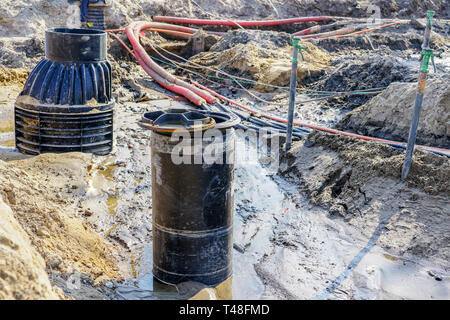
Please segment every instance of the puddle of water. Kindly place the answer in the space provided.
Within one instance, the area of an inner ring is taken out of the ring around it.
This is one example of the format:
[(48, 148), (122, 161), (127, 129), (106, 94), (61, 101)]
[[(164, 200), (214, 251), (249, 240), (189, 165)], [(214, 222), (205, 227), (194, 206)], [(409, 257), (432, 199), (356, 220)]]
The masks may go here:
[(105, 179), (109, 181), (113, 181), (115, 172), (118, 167), (119, 166), (109, 163), (105, 164), (104, 164), (99, 167), (97, 172), (102, 175)]
[[(244, 243), (245, 250), (244, 254), (234, 250), (233, 255), (233, 277), (213, 288), (205, 288), (197, 283), (184, 284), (185, 290), (189, 287), (194, 299), (258, 299), (262, 297), (264, 290), (264, 286), (252, 265), (257, 262), (258, 252), (262, 252), (270, 246), (271, 222), (274, 208), (273, 204), (282, 201), (286, 198), (282, 193), (274, 193), (273, 188), (278, 188), (261, 166), (256, 162), (252, 164), (245, 159), (236, 159), (236, 165), (235, 180), (233, 188), (237, 191), (235, 195), (236, 206), (240, 208), (235, 215), (234, 224), (234, 235), (239, 235), (235, 241), (237, 245)], [(161, 297), (159, 293), (154, 291), (153, 286), (154, 280), (152, 274), (152, 243), (133, 251), (131, 266), (135, 280), (127, 283), (119, 289), (119, 296), (124, 299), (134, 299), (156, 297)], [(243, 224), (251, 215), (241, 208), (250, 205), (255, 214), (259, 211), (265, 212), (254, 220), (255, 224)], [(277, 211), (282, 212), (284, 207), (281, 203)], [(196, 287), (202, 289), (197, 292), (192, 292)]]
[(116, 184), (114, 182), (114, 177), (119, 166), (113, 164), (113, 157), (109, 157), (98, 163), (93, 162), (87, 167), (88, 177), (88, 186), (87, 195), (94, 197), (104, 193), (106, 194), (106, 199), (105, 203), (109, 213), (114, 216), (116, 214), (118, 205), (119, 197), (119, 191)]
[(108, 197), (106, 203), (108, 210), (111, 215), (115, 215), (117, 211), (118, 201), (118, 191), (116, 188), (115, 196), (108, 195)]
[(383, 256), (387, 259), (393, 261), (398, 261), (402, 259), (398, 257), (396, 257), (395, 256), (385, 253), (384, 253)]

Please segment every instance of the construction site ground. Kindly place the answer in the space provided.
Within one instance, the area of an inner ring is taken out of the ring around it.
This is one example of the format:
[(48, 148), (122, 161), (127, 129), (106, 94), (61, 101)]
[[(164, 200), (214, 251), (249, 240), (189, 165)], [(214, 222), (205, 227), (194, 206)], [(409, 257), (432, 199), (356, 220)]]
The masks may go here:
[[(315, 131), (304, 137), (295, 139), (289, 153), (282, 152), (278, 172), (269, 171), (256, 161), (237, 158), (233, 190), (235, 195), (233, 277), (213, 289), (192, 281), (173, 287), (154, 282), (152, 275), (152, 201), (150, 133), (137, 125), (143, 113), (171, 107), (194, 107), (186, 101), (174, 101), (174, 95), (159, 86), (115, 39), (109, 38), (109, 58), (113, 68), (113, 90), (116, 101), (113, 152), (108, 156), (74, 153), (25, 156), (15, 151), (14, 130), (14, 103), (32, 69), (44, 56), (44, 33), (47, 28), (68, 25), (71, 1), (18, 0), (0, 9), (0, 299), (387, 299), (450, 299), (450, 157), (416, 149), (409, 177), (403, 182), (400, 177), (405, 151), (385, 144)], [(448, 57), (450, 22), (447, 1), (374, 1), (382, 7), (382, 17), (412, 19), (410, 23), (357, 37), (309, 41), (299, 68), (299, 88), (328, 91), (360, 91), (380, 87), (387, 88), (376, 94), (341, 96), (325, 99), (299, 93), (297, 101), (315, 100), (296, 105), (295, 119), (303, 122), (400, 142), (407, 142), (415, 96), (426, 9), (436, 10), (433, 48), (448, 51), (435, 59), (436, 71), (430, 72), (418, 134), (418, 144), (450, 149), (450, 61)], [(191, 78), (244, 105), (287, 119), (288, 91), (274, 88), (289, 86), (292, 50), (288, 33), (311, 25), (301, 25), (263, 30), (229, 29), (223, 37), (212, 37), (206, 51), (189, 57), (190, 43), (150, 32), (142, 44), (152, 56), (161, 58), (152, 46), (180, 54), (197, 64), (195, 73), (178, 68), (175, 74)], [(199, 2), (215, 15), (232, 19), (260, 19), (332, 14), (340, 16), (365, 17), (367, 13), (365, 1), (344, 0), (321, 6), (314, 1), (293, 1), (288, 10), (282, 1), (244, 0)], [(154, 15), (212, 18), (190, 1), (115, 0), (106, 13), (108, 28), (123, 28), (133, 21), (148, 20)], [(217, 79), (212, 67), (259, 83), (243, 84), (250, 94), (230, 80)], [(165, 69), (175, 70), (166, 62)]]

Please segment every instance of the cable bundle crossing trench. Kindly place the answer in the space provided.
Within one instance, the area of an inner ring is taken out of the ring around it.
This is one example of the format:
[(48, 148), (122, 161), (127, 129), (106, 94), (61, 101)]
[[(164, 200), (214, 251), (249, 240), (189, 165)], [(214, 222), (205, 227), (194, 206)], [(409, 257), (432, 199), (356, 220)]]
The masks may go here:
[[(350, 21), (360, 21), (361, 19), (324, 17), (311, 17), (261, 21), (245, 21), (211, 20), (191, 19), (159, 16), (153, 18), (156, 22), (141, 21), (132, 23), (125, 29), (107, 30), (108, 34), (117, 39), (139, 63), (147, 74), (163, 87), (168, 90), (184, 97), (198, 107), (207, 110), (213, 105), (223, 111), (235, 113), (251, 124), (240, 126), (244, 128), (256, 130), (262, 127), (271, 127), (282, 133), (286, 132), (286, 126), (287, 120), (244, 106), (215, 92), (214, 91), (195, 82), (189, 83), (169, 73), (152, 59), (140, 43), (140, 36), (145, 36), (144, 31), (154, 31), (169, 34), (184, 39), (190, 39), (199, 29), (176, 25), (161, 22), (181, 23), (205, 25), (234, 26), (270, 26), (303, 22), (338, 20)], [(362, 29), (358, 27), (346, 26), (340, 29), (329, 31), (331, 25), (319, 26), (312, 27), (293, 34), (292, 36), (301, 38), (306, 35), (310, 38), (325, 39), (323, 38), (349, 36), (406, 23), (404, 20), (391, 22), (386, 24), (381, 23), (371, 28)], [(374, 141), (390, 145), (396, 148), (405, 149), (405, 143), (361, 135), (299, 122), (294, 122), (294, 136), (304, 136), (312, 129), (333, 134), (343, 135), (367, 141)], [(311, 90), (304, 90), (307, 92), (327, 95), (327, 97), (345, 94), (370, 94), (379, 93), (381, 88), (374, 88), (374, 90), (364, 90), (367, 92), (315, 92)], [(417, 145), (417, 148), (450, 157), (450, 150), (440, 148)], [(132, 50), (113, 32), (125, 32), (134, 50)], [(220, 103), (220, 101), (225, 101), (233, 107), (250, 113), (250, 116), (244, 116), (240, 113), (236, 112)], [(239, 79), (243, 79), (221, 72), (231, 77), (240, 87), (254, 97), (258, 98), (240, 84)], [(311, 36), (310, 34), (322, 30), (327, 30), (327, 32), (317, 34), (317, 36)], [(224, 33), (207, 31), (207, 32), (220, 36)], [(341, 26), (343, 22), (331, 24)], [(180, 65), (175, 63), (176, 68)], [(262, 120), (263, 117), (268, 121)]]

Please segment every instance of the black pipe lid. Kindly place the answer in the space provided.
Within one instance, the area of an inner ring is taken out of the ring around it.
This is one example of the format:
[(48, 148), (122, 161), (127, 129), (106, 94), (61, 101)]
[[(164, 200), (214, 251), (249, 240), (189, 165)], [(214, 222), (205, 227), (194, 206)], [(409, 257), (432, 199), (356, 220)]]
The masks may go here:
[(216, 123), (214, 119), (200, 112), (186, 109), (170, 109), (162, 111), (157, 111), (145, 113), (139, 123), (143, 127), (158, 133), (165, 134), (169, 134), (177, 130), (186, 131), (186, 132), (203, 131), (214, 127)]
[(45, 41), (45, 54), (47, 58), (53, 61), (64, 62), (76, 62), (85, 63), (90, 62), (105, 61), (107, 57), (107, 33), (101, 30), (91, 29), (81, 29), (58, 28), (54, 29), (46, 30)]

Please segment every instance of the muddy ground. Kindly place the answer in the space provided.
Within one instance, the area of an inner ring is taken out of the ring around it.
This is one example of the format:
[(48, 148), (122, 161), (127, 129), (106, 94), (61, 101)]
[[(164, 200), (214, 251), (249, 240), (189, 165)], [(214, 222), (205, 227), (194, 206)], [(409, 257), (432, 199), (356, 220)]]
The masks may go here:
[[(117, 42), (110, 40), (108, 57), (113, 66), (113, 90), (116, 102), (114, 149), (108, 157), (77, 153), (41, 155), (37, 157), (27, 157), (15, 152), (13, 114), (14, 102), (31, 70), (44, 54), (43, 34), (46, 28), (73, 23), (71, 1), (16, 1), (0, 11), (0, 299), (386, 299), (448, 299), (450, 295), (450, 202), (450, 161), (447, 157), (417, 150), (409, 178), (404, 182), (399, 180), (404, 152), (389, 146), (315, 132), (296, 140), (290, 152), (281, 154), (279, 171), (270, 173), (258, 163), (238, 158), (235, 173), (234, 277), (216, 288), (208, 288), (198, 283), (184, 283), (175, 288), (152, 281), (152, 212), (149, 134), (136, 124), (144, 112), (175, 106), (190, 107), (187, 103), (174, 101), (171, 94), (154, 83)], [(409, 24), (361, 37), (310, 41), (299, 71), (299, 89), (345, 91), (383, 87), (381, 94), (342, 96), (299, 104), (294, 112), (296, 120), (404, 142), (407, 138), (424, 24), (422, 17), (425, 8), (436, 9), (437, 17), (433, 48), (449, 50), (449, 13), (445, 1), (380, 1), (383, 17), (417, 18)], [(214, 38), (205, 52), (191, 56), (184, 42), (152, 35), (152, 41), (165, 49), (181, 54), (203, 67), (200, 78), (183, 69), (174, 70), (178, 75), (189, 76), (246, 105), (285, 117), (287, 113), (287, 92), (285, 88), (289, 83), (290, 58), (289, 27), (274, 30), (230, 31), (221, 39)], [(240, 19), (285, 17), (328, 14), (359, 17), (367, 15), (367, 4), (363, 1), (333, 1), (333, 7), (312, 1), (292, 1), (288, 10), (281, 0), (214, 2), (197, 0), (198, 4), (214, 14)], [(436, 59), (437, 73), (431, 72), (419, 130), (418, 143), (449, 149), (449, 60), (445, 54)], [(209, 16), (190, 1), (172, 1), (170, 6), (161, 1), (118, 1), (108, 10), (107, 23), (109, 27), (122, 27), (132, 20), (147, 19), (152, 15)], [(243, 83), (244, 87), (266, 102), (258, 101), (233, 82), (210, 77), (218, 74), (207, 68), (220, 68), (230, 74), (273, 85)], [(301, 91), (296, 101), (319, 98)], [(144, 46), (155, 57), (161, 58), (144, 39)]]

